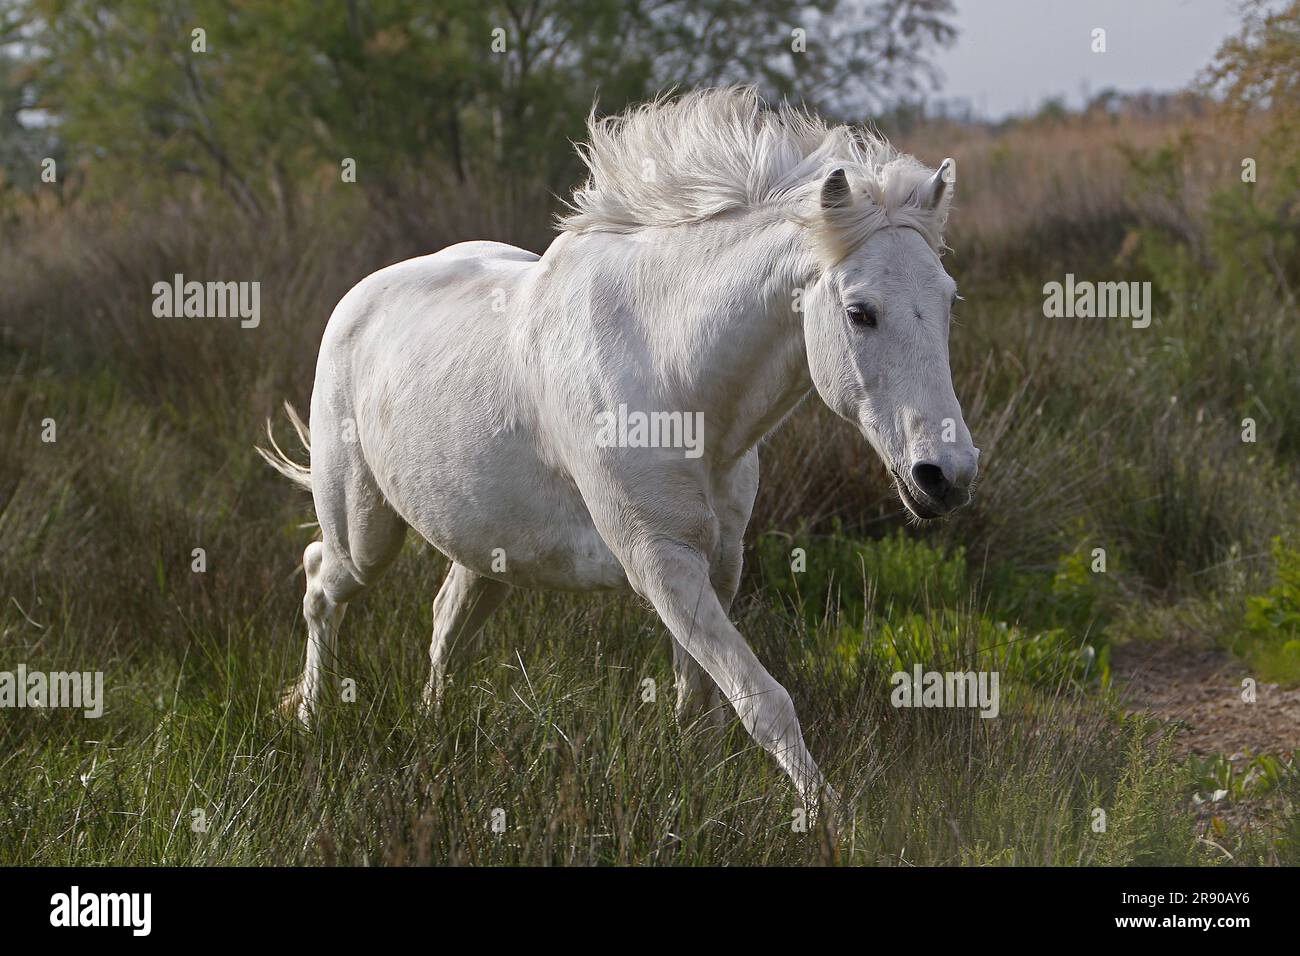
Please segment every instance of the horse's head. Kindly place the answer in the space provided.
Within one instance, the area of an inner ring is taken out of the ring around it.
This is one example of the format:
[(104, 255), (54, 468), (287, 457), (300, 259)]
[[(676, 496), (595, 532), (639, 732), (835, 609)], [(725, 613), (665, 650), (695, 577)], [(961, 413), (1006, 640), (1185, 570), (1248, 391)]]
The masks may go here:
[(821, 182), (819, 204), (822, 271), (804, 302), (804, 334), (811, 377), (820, 396), (833, 411), (856, 424), (890, 470), (902, 501), (922, 520), (942, 516), (969, 502), (977, 473), (979, 450), (974, 446), (952, 386), (948, 344), (951, 309), (957, 299), (955, 282), (947, 275), (935, 250), (952, 192), (953, 160), (947, 160), (931, 177), (920, 178), (901, 195), (856, 196), (844, 169), (836, 169)]

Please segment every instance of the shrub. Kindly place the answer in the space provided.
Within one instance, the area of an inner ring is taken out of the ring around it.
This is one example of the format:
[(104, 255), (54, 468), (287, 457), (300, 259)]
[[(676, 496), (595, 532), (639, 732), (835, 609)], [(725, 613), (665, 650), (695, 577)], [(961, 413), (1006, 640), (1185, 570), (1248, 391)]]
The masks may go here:
[(1281, 538), (1274, 538), (1271, 550), (1275, 573), (1275, 581), (1265, 594), (1247, 598), (1242, 630), (1234, 643), (1234, 649), (1251, 663), (1264, 678), (1290, 683), (1300, 681), (1300, 549), (1285, 545)]

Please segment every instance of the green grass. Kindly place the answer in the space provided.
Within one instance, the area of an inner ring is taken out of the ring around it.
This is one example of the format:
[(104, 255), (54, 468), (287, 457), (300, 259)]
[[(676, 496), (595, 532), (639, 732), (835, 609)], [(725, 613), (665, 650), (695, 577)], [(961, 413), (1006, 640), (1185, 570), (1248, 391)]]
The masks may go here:
[[(800, 706), (808, 738), (848, 805), (837, 849), (792, 825), (798, 803), (783, 774), (734, 725), (723, 740), (702, 726), (681, 731), (672, 715), (671, 672), (663, 632), (648, 612), (628, 600), (518, 594), (493, 622), (482, 647), (459, 660), (443, 711), (426, 719), (416, 706), (426, 666), (427, 595), (436, 579), (436, 560), (413, 546), (388, 581), (352, 609), (345, 627), (341, 673), (356, 681), (356, 703), (335, 701), (314, 733), (298, 731), (271, 714), (281, 683), (295, 672), (303, 647), (290, 580), (249, 621), (178, 619), (179, 633), (94, 647), (95, 620), (61, 617), (46, 607), (41, 630), (6, 613), (6, 656), (36, 669), (104, 669), (108, 688), (106, 713), (96, 721), (63, 711), (8, 713), (5, 720), (0, 778), (0, 861), (19, 864), (522, 863), (796, 864), (801, 863), (1201, 863), (1182, 779), (1150, 726), (1114, 720), (1095, 695), (1006, 669), (1001, 716), (987, 721), (967, 712), (892, 709), (887, 667), (812, 652), (843, 633), (807, 629), (755, 593), (742, 598), (741, 625)], [(1107, 833), (1091, 831), (1095, 807), (1108, 811)], [(496, 808), (505, 811), (505, 833), (490, 830)], [(987, 636), (954, 628), (954, 642)], [(657, 683), (656, 700), (645, 701), (645, 680)]]
[[(3, 609), (4, 658), (37, 669), (104, 670), (107, 710), (98, 721), (65, 711), (8, 711), (0, 743), (0, 862), (23, 864), (516, 863), (731, 864), (1182, 864), (1219, 862), (1199, 841), (1193, 769), (1175, 762), (1158, 727), (1118, 718), (1072, 641), (1021, 632), (981, 614), (964, 557), (905, 537), (812, 550), (812, 567), (847, 553), (873, 564), (880, 590), (841, 586), (818, 621), (755, 572), (737, 607), (738, 624), (799, 705), (809, 742), (847, 802), (838, 845), (793, 826), (799, 803), (782, 773), (733, 725), (722, 740), (703, 726), (682, 730), (673, 719), (671, 675), (664, 631), (648, 610), (629, 599), (519, 593), (493, 618), (482, 645), (458, 659), (444, 710), (428, 718), (415, 706), (426, 672), (430, 598), (443, 561), (414, 542), (383, 583), (354, 604), (344, 626), (340, 675), (355, 682), (355, 702), (333, 701), (315, 732), (306, 733), (272, 715), (280, 688), (300, 667), (304, 631), (297, 612), (301, 578), (282, 567), (264, 576), (259, 594), (222, 600), (233, 543), (217, 536), (204, 575), (191, 572), (187, 554), (164, 543), (135, 561), (158, 570), (136, 586), (144, 615), (114, 601), (118, 618), (99, 616), (85, 598), (105, 584), (66, 582), (62, 594)], [(911, 662), (934, 668), (997, 667), (1004, 688), (1000, 716), (985, 720), (968, 711), (895, 709), (889, 705), (890, 672)], [(306, 533), (288, 525), (250, 546), (267, 556), (296, 554)], [(1264, 843), (1251, 851), (1266, 861), (1278, 848)], [(491, 830), (496, 810), (504, 811), (505, 833)], [(1106, 813), (1105, 832), (1092, 829), (1097, 809)], [(94, 516), (65, 505), (59, 515)], [(886, 598), (889, 581), (906, 584)]]

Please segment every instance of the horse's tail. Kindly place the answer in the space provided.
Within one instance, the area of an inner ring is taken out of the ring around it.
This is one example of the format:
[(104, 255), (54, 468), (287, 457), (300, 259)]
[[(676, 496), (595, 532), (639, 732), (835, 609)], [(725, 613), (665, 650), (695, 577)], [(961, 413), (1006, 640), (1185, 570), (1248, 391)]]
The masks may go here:
[[(271, 420), (267, 419), (267, 434), (271, 451), (255, 445), (255, 450), (271, 467), (297, 485), (307, 490), (311, 491), (311, 472), (309, 464), (300, 464), (292, 460), (277, 444), (273, 434)], [(310, 459), (310, 433), (308, 427), (290, 403), (286, 401), (284, 405), (286, 413)]]

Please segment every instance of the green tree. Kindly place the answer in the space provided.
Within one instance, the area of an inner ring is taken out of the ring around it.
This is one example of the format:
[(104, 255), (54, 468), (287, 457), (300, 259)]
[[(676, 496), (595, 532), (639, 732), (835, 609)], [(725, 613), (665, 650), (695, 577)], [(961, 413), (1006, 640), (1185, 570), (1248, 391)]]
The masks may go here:
[(861, 115), (923, 78), (928, 49), (952, 39), (950, 0), (630, 0), (354, 0), (322, 7), (307, 0), (121, 0), (110, 7), (93, 0), (10, 0), (9, 33), (24, 40), (7, 48), (32, 73), (27, 99), (57, 121), (57, 135), (93, 190), (112, 194), (128, 184), (160, 191), (198, 181), (216, 185), (249, 214), (291, 216), (304, 183), (314, 175), (337, 176), (344, 158), (356, 160), (362, 189), (393, 202), (405, 175), (437, 170), (454, 179), (496, 183), (513, 195), (530, 188), (564, 189), (578, 171), (568, 141), (578, 137), (594, 98), (608, 112), (668, 88), (732, 82), (757, 82), (768, 94), (787, 95), (836, 112)]

